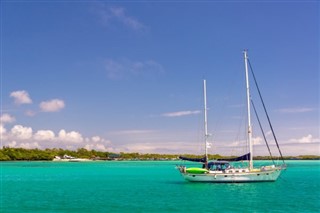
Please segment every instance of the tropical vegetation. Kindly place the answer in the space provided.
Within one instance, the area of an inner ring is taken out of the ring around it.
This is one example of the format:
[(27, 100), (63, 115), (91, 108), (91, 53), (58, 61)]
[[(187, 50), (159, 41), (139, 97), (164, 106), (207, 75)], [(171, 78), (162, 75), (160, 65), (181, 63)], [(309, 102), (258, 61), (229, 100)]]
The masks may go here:
[[(27, 149), (21, 148), (3, 147), (0, 150), (0, 161), (50, 161), (56, 156), (62, 156), (67, 155), (72, 156), (78, 158), (95, 159), (106, 160), (177, 160), (180, 155), (176, 154), (155, 154), (149, 153), (145, 154), (139, 153), (125, 153), (123, 152), (119, 153), (105, 152), (93, 150), (88, 150), (84, 148), (80, 148), (76, 150), (69, 150), (58, 148), (40, 150), (42, 149)], [(285, 159), (288, 160), (320, 160), (320, 156), (316, 155), (301, 155), (299, 156), (286, 156)], [(222, 156), (218, 154), (213, 155), (208, 155), (209, 159), (229, 158), (227, 156)], [(270, 157), (262, 156), (258, 156), (253, 159), (258, 160), (270, 160)], [(189, 154), (184, 154), (183, 156), (195, 158), (199, 158), (204, 156), (191, 155)], [(230, 156), (231, 159), (233, 156)]]

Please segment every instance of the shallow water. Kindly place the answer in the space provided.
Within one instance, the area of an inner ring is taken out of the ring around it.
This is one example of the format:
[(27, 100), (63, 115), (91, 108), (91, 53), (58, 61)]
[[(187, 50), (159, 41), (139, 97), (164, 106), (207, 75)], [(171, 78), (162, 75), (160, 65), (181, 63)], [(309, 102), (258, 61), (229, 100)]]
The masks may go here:
[(232, 184), (192, 183), (186, 182), (174, 167), (181, 162), (152, 161), (146, 162), (132, 161), (114, 162), (79, 162), (75, 163), (67, 162), (1, 162), (1, 212), (42, 212), (46, 213), (79, 212), (189, 212), (314, 212), (320, 211), (320, 161), (287, 161), (288, 168), (276, 182)]

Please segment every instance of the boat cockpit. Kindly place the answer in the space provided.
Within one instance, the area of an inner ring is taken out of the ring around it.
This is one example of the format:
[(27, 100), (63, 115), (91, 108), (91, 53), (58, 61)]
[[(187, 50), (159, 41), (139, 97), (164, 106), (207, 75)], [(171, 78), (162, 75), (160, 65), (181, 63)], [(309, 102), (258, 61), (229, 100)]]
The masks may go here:
[(230, 166), (229, 162), (225, 161), (212, 161), (214, 162), (209, 162), (208, 165), (208, 169), (212, 171), (226, 171), (224, 170), (229, 169), (231, 168), (231, 164)]

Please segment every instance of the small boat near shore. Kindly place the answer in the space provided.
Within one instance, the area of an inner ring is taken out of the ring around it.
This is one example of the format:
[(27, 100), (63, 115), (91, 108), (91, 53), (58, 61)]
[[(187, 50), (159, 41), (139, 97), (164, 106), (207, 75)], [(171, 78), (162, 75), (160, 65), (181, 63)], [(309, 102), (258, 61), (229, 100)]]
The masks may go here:
[(72, 156), (66, 155), (65, 155), (61, 157), (59, 156), (55, 156), (53, 160), (53, 161), (66, 162), (83, 162), (92, 161), (91, 159), (81, 158), (77, 158)]

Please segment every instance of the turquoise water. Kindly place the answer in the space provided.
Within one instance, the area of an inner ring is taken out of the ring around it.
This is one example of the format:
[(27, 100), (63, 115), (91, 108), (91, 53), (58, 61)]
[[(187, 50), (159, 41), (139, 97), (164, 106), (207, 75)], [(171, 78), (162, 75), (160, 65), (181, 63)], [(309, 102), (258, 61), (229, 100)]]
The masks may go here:
[(1, 207), (0, 211), (4, 213), (41, 212), (45, 213), (82, 212), (88, 213), (107, 212), (231, 212), (320, 212), (320, 161), (287, 161), (288, 168), (276, 182), (265, 183), (227, 184), (197, 183), (190, 183), (183, 180), (174, 166), (181, 162), (85, 162), (81, 163), (55, 162), (1, 162)]

